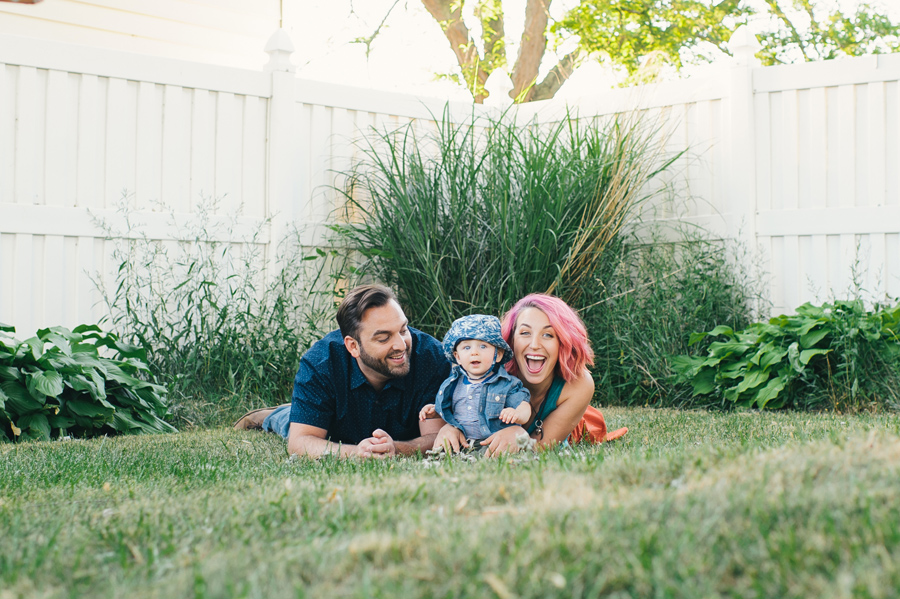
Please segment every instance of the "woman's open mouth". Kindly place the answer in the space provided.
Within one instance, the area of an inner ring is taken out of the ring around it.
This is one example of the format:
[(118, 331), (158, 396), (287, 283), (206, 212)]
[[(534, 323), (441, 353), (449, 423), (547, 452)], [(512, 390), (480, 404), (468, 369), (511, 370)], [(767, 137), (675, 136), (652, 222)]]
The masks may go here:
[(525, 354), (526, 370), (532, 374), (539, 374), (546, 362), (546, 357), (533, 354)]

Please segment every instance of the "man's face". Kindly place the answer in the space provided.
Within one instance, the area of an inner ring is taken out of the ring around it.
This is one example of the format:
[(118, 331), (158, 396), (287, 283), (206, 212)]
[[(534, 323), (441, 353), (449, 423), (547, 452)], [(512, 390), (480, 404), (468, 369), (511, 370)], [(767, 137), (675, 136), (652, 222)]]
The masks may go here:
[(408, 328), (408, 321), (399, 305), (392, 300), (383, 306), (370, 308), (363, 313), (358, 334), (359, 340), (345, 336), (345, 345), (352, 356), (358, 359), (362, 371), (371, 384), (378, 386), (390, 379), (402, 377), (408, 374), (410, 370), (411, 335)]

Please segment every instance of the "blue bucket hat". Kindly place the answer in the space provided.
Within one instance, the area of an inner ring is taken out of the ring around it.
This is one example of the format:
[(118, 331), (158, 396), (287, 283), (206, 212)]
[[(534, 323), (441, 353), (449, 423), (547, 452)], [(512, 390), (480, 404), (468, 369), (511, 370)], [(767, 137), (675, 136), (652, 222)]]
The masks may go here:
[(512, 350), (501, 335), (501, 324), (499, 319), (495, 316), (477, 314), (462, 317), (453, 322), (443, 341), (443, 350), (446, 357), (453, 364), (457, 363), (453, 355), (455, 348), (460, 341), (468, 339), (483, 341), (492, 345), (498, 350), (503, 350), (503, 356), (498, 364), (504, 364), (512, 358)]

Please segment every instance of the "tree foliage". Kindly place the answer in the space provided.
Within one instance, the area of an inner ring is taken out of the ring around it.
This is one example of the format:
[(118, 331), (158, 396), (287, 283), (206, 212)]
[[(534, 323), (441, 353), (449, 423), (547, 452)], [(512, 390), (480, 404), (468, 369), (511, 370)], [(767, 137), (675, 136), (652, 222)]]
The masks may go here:
[(855, 13), (846, 14), (836, 7), (823, 8), (821, 3), (814, 5), (811, 0), (766, 0), (766, 5), (774, 23), (772, 28), (758, 35), (763, 48), (758, 54), (763, 64), (769, 65), (792, 62), (800, 57), (805, 61), (833, 59), (842, 56), (855, 56), (900, 51), (900, 26), (869, 3), (859, 5)]
[[(628, 84), (657, 75), (649, 66), (669, 65), (676, 70), (687, 64), (704, 62), (729, 53), (727, 43), (737, 26), (751, 22), (762, 32), (757, 35), (763, 47), (758, 56), (764, 64), (824, 59), (899, 50), (900, 26), (873, 4), (862, 4), (853, 12), (811, 0), (760, 0), (755, 9), (738, 0), (583, 0), (554, 22), (550, 15), (551, 0), (526, 0), (523, 30), (514, 64), (508, 68), (507, 49), (511, 44), (505, 33), (505, 16), (502, 0), (469, 0), (477, 23), (465, 19), (466, 0), (422, 0), (423, 5), (437, 22), (455, 53), (461, 72), (452, 76), (470, 90), (476, 102), (483, 102), (488, 94), (484, 86), (491, 72), (507, 67), (514, 86), (509, 96), (520, 102), (552, 98), (580, 63), (591, 58), (624, 72)], [(480, 36), (472, 32), (480, 28)]]

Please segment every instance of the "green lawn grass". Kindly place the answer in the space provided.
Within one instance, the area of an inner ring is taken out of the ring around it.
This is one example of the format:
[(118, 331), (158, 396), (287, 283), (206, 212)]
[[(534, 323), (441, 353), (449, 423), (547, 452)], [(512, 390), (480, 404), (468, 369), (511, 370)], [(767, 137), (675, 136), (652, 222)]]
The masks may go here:
[(19, 597), (392, 597), (894, 597), (900, 585), (900, 421), (895, 415), (728, 414), (613, 408), (604, 409), (611, 427), (629, 426), (627, 438), (607, 446), (554, 451), (512, 459), (430, 462), (404, 458), (378, 462), (288, 460), (283, 441), (273, 435), (217, 429), (171, 435), (0, 445), (0, 599)]

